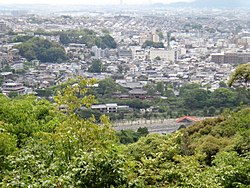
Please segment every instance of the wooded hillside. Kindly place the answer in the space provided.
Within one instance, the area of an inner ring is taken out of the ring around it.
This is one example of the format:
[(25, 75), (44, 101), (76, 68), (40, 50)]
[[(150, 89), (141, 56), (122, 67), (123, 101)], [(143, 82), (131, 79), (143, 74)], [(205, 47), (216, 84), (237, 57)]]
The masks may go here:
[(227, 188), (236, 187), (248, 187), (250, 183), (250, 108), (240, 109), (235, 109), (235, 112), (228, 111), (216, 118), (207, 119), (192, 126), (169, 135), (152, 134), (142, 137), (135, 143), (127, 145), (121, 144), (106, 116), (100, 116), (101, 121), (97, 123), (94, 117), (83, 119), (77, 116), (75, 110), (82, 106), (88, 107), (95, 102), (94, 96), (87, 95), (87, 85), (93, 84), (95, 80), (85, 80), (79, 79), (77, 84), (69, 85), (54, 98), (55, 105), (45, 100), (40, 100), (33, 96), (22, 96), (11, 99), (0, 95), (0, 187), (105, 187), (193, 187), (212, 188), (223, 187)]

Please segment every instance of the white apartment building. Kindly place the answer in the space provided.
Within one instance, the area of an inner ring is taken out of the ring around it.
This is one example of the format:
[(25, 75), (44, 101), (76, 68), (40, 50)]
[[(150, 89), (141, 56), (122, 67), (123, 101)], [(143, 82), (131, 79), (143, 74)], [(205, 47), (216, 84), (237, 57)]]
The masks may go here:
[(151, 48), (150, 51), (150, 60), (154, 60), (157, 57), (159, 57), (163, 60), (170, 61), (174, 62), (177, 61), (178, 58), (177, 51), (173, 49), (168, 50), (166, 49), (157, 49)]
[(4, 83), (2, 86), (2, 93), (6, 95), (7, 95), (12, 92), (16, 92), (18, 94), (25, 94), (25, 88), (22, 83), (10, 82), (12, 83)]

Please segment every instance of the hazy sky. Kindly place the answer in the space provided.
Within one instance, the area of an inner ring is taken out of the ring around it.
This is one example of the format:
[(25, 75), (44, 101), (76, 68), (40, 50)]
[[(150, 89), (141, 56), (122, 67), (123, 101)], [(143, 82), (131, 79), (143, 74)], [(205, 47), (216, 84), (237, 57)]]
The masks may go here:
[(163, 3), (182, 2), (189, 2), (194, 0), (0, 0), (0, 4), (91, 4), (89, 5), (94, 4), (96, 5), (101, 4), (120, 4), (120, 1), (123, 1), (124, 4), (142, 4), (147, 3), (145, 4), (152, 3)]

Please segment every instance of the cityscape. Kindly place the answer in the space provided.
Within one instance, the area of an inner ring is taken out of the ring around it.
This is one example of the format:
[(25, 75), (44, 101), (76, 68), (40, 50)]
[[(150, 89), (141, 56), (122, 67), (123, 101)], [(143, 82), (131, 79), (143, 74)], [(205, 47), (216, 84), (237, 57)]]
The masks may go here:
[(222, 0), (160, 1), (148, 0), (135, 2), (127, 0), (82, 2), (78, 1), (66, 2), (50, 1), (19, 2), (13, 1), (0, 3), (0, 148), (0, 176), (0, 187), (192, 187), (248, 187), (250, 183), (249, 175), (250, 83), (250, 3), (242, 0)]

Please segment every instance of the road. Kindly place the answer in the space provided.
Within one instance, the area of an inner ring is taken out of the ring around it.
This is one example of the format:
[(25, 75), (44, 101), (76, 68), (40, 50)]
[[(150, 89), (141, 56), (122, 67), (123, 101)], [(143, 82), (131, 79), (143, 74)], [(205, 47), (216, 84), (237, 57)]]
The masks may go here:
[(175, 131), (179, 128), (181, 124), (175, 122), (175, 119), (156, 120), (148, 120), (140, 119), (142, 120), (132, 121), (114, 122), (114, 129), (118, 131), (123, 130), (131, 129), (135, 131), (140, 127), (147, 127), (149, 132), (152, 133), (160, 133), (167, 134), (171, 133)]

